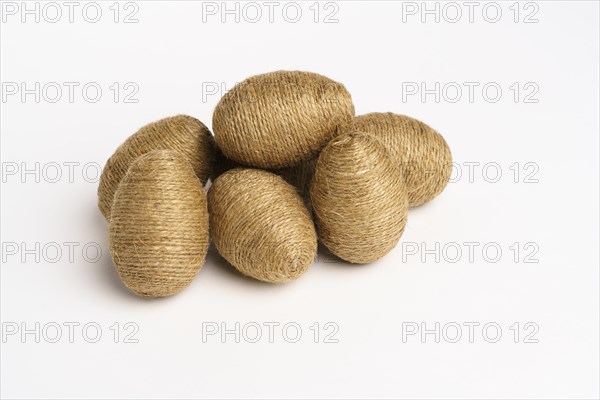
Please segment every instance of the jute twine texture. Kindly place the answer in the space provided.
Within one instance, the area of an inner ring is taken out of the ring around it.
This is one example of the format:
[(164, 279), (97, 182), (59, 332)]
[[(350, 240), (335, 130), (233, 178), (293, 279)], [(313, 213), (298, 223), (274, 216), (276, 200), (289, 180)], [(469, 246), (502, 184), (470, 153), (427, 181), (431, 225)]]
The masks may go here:
[[(287, 182), (292, 185), (303, 199), (308, 210), (311, 211), (309, 191), (310, 183), (314, 174), (317, 156), (290, 167), (268, 170), (280, 176)], [(240, 164), (228, 158), (217, 148), (213, 175), (210, 179), (213, 181), (225, 172), (235, 168), (247, 168), (247, 166)]]
[(333, 137), (347, 130), (355, 114), (351, 96), (343, 85), (324, 76), (309, 72), (295, 71), (277, 71), (270, 73), (253, 76), (236, 85), (224, 95), (215, 109), (213, 116), (213, 127), (216, 141), (223, 153), (229, 158), (242, 164), (269, 169), (279, 168), (291, 166), (311, 157)]
[(404, 230), (407, 221), (408, 203), (407, 191), (401, 174), (390, 158), (386, 149), (378, 140), (366, 133), (352, 132), (333, 139), (322, 151), (317, 161), (315, 173), (310, 190), (314, 216), (319, 238), (330, 251), (342, 259), (352, 263), (367, 263), (383, 257), (396, 246)]
[(407, 186), (409, 203), (410, 207), (418, 206), (431, 200), (443, 191), (449, 181), (452, 169), (452, 158), (450, 150), (444, 138), (436, 131), (424, 123), (408, 116), (391, 113), (371, 113), (354, 118), (352, 130), (370, 133), (383, 142), (397, 166), (401, 168)]
[(131, 163), (139, 157), (153, 150), (168, 149), (175, 151), (188, 161), (203, 184), (208, 180), (213, 168), (215, 147), (213, 138), (207, 127), (200, 121), (192, 117), (183, 115), (165, 118), (149, 124), (140, 129), (117, 148), (115, 152), (108, 160), (104, 168), (100, 179), (98, 191), (98, 206), (107, 221), (110, 217), (113, 198), (119, 184), (125, 175)]
[(109, 246), (113, 261), (122, 280), (128, 288), (140, 296), (149, 297), (161, 297), (175, 294), (188, 285), (203, 265), (209, 244), (209, 223), (206, 196), (201, 183), (191, 165), (179, 153), (168, 150), (156, 150), (148, 153), (134, 161), (118, 187), (115, 194), (109, 226)]
[(208, 204), (212, 239), (219, 253), (231, 264), (244, 274), (262, 281), (277, 283), (290, 281), (297, 278), (307, 270), (316, 255), (317, 241), (314, 225), (300, 197), (294, 188), (277, 175), (263, 170), (236, 168), (221, 175), (210, 187), (208, 195)]

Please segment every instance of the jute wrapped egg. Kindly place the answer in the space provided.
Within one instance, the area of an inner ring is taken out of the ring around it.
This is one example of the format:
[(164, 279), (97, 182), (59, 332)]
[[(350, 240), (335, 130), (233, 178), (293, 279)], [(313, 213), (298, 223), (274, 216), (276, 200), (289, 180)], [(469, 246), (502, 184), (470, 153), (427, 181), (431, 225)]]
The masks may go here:
[(214, 181), (208, 192), (208, 201), (211, 235), (218, 252), (231, 264), (244, 274), (259, 280), (273, 283), (286, 282), (297, 278), (307, 270), (314, 258), (317, 248), (317, 239), (313, 222), (300, 197), (293, 187), (277, 175), (263, 170), (235, 168), (225, 173)]
[(209, 223), (206, 196), (201, 183), (194, 170), (187, 160), (177, 153), (169, 150), (160, 150), (147, 153), (133, 162), (119, 185), (114, 197), (109, 225), (109, 247), (115, 267), (126, 286), (138, 295), (146, 297), (161, 297), (175, 294), (187, 286), (192, 280), (203, 264), (207, 253), (209, 241)]
[(313, 155), (319, 150), (332, 138), (347, 129), (354, 116), (354, 108), (350, 94), (342, 84), (316, 73), (297, 71), (278, 71), (251, 77), (239, 83), (226, 93), (215, 108), (213, 116), (213, 128), (216, 142), (225, 156), (241, 164), (270, 169), (292, 166)]
[(109, 220), (114, 195), (120, 182), (123, 178), (132, 162), (142, 155), (154, 150), (167, 149), (173, 150), (180, 154), (191, 166), (204, 185), (212, 172), (215, 148), (213, 138), (207, 127), (200, 121), (192, 117), (184, 115), (178, 115), (156, 121), (141, 128), (118, 147), (114, 154), (109, 158), (104, 168), (100, 179), (98, 191), (98, 205), (105, 218)]
[(319, 239), (334, 254), (342, 259), (352, 263), (367, 263), (383, 257), (396, 246), (404, 230), (407, 219), (408, 205), (407, 191), (401, 173), (389, 157), (387, 150), (379, 141), (369, 134), (358, 132), (352, 132), (333, 139), (322, 151), (317, 161), (315, 172), (310, 189), (310, 195)]
[(408, 116), (391, 113), (372, 113), (356, 117), (353, 122), (352, 130), (370, 133), (382, 142), (390, 153), (391, 159), (402, 169), (407, 188), (410, 207), (418, 206), (431, 200), (444, 190), (450, 178), (452, 169), (452, 158), (450, 150), (444, 138), (436, 131), (424, 123)]

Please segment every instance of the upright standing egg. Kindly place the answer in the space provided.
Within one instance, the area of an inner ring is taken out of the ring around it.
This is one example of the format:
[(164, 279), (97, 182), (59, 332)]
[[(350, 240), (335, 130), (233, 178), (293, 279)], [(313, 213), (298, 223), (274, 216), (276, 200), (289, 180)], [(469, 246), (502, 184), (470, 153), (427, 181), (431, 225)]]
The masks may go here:
[(244, 274), (259, 280), (270, 282), (286, 282), (297, 278), (307, 270), (314, 258), (317, 248), (317, 240), (313, 222), (300, 197), (294, 188), (277, 175), (263, 170), (235, 168), (221, 175), (215, 180), (209, 190), (208, 196), (211, 236), (218, 251), (226, 260)]
[(309, 72), (295, 71), (277, 71), (270, 73), (253, 76), (239, 83), (226, 93), (215, 108), (213, 119), (213, 127), (217, 144), (225, 156), (241, 164), (270, 169), (291, 166), (313, 155), (325, 145), (330, 139), (348, 128), (354, 116), (354, 108), (350, 94), (342, 84), (321, 75)]
[(399, 170), (390, 159), (386, 150), (380, 142), (369, 134), (358, 132), (352, 132), (333, 139), (322, 151), (317, 161), (315, 172), (311, 185), (310, 194), (319, 239), (333, 253), (343, 259), (352, 263), (368, 263), (384, 256), (396, 246), (404, 230), (407, 219), (408, 204), (406, 187)]
[(189, 284), (203, 265), (209, 244), (208, 215), (206, 197), (201, 182), (190, 164), (176, 152), (168, 150), (159, 150), (150, 152), (134, 161), (123, 178), (115, 194), (109, 226), (109, 247), (116, 268), (125, 285), (140, 296), (151, 297), (162, 297), (177, 293)]
[(436, 131), (421, 121), (407, 116), (390, 113), (371, 113), (354, 118), (352, 130), (370, 133), (382, 142), (386, 147), (395, 164), (402, 169), (407, 188), (410, 207), (415, 207), (429, 201), (443, 191), (449, 181), (452, 169), (452, 158), (450, 150), (444, 138)]

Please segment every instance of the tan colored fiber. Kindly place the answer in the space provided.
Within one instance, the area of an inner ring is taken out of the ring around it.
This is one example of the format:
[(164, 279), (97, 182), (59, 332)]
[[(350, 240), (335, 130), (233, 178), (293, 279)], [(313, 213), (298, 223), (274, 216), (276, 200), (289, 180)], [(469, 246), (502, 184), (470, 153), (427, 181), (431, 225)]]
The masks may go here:
[(440, 134), (424, 123), (408, 116), (391, 113), (372, 113), (356, 117), (353, 122), (352, 130), (370, 133), (383, 142), (394, 161), (402, 170), (407, 187), (410, 207), (414, 207), (429, 201), (443, 191), (449, 181), (452, 169), (452, 158), (450, 150), (445, 140)]
[(332, 253), (343, 259), (352, 263), (367, 263), (383, 257), (396, 246), (404, 230), (407, 219), (408, 204), (406, 188), (400, 172), (388, 156), (388, 152), (380, 142), (369, 134), (358, 132), (352, 132), (333, 139), (322, 151), (318, 159), (310, 191), (315, 221), (319, 238)]
[(279, 176), (264, 170), (235, 168), (221, 175), (211, 186), (208, 194), (211, 234), (215, 245), (220, 254), (231, 264), (244, 274), (259, 280), (273, 283), (290, 281), (297, 278), (307, 270), (314, 258), (317, 248), (317, 241), (314, 225), (300, 197), (292, 186), (287, 183)]
[(121, 278), (127, 287), (140, 296), (149, 297), (161, 297), (175, 294), (188, 285), (203, 265), (209, 244), (208, 215), (206, 196), (201, 183), (192, 167), (180, 154), (170, 150), (158, 150), (150, 152), (139, 158), (133, 163), (119, 185), (115, 195), (109, 225), (109, 245), (114, 264)]
[[(309, 186), (313, 175), (317, 157), (314, 157), (293, 166), (279, 169), (267, 170), (281, 176), (287, 182), (296, 188), (297, 191), (303, 199), (310, 212), (310, 205)], [(240, 164), (228, 158), (217, 148), (213, 175), (210, 179), (213, 181), (225, 172), (235, 168), (247, 168), (247, 166)]]
[(346, 130), (354, 116), (354, 108), (350, 94), (343, 85), (324, 76), (309, 72), (295, 71), (277, 71), (270, 73), (253, 76), (236, 85), (225, 94), (215, 109), (213, 117), (213, 127), (217, 144), (226, 156), (239, 163), (269, 169), (287, 167), (309, 158), (319, 150), (333, 137)]
[(110, 218), (111, 208), (114, 194), (132, 162), (142, 155), (154, 150), (165, 149), (174, 150), (190, 163), (193, 169), (204, 185), (212, 172), (215, 148), (213, 138), (207, 127), (200, 121), (192, 117), (184, 115), (177, 116), (165, 118), (149, 124), (140, 129), (116, 149), (115, 153), (108, 159), (101, 176), (98, 191), (98, 205), (102, 213), (107, 220)]

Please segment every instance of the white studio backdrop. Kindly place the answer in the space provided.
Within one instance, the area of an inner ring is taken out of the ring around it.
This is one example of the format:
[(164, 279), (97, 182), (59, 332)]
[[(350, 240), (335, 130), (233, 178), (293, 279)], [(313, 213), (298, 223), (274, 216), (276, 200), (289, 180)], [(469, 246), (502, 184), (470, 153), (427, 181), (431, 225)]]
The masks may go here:
[[(1, 396), (10, 398), (599, 398), (598, 150), (599, 5), (596, 1), (472, 2), (375, 2), (369, 1), (247, 2), (153, 1), (41, 2), (2, 1), (1, 50), (1, 323)], [(430, 203), (410, 211), (407, 228), (396, 250), (377, 262), (363, 267), (344, 264), (322, 253), (303, 277), (286, 285), (267, 285), (242, 277), (211, 249), (206, 264), (190, 287), (174, 297), (150, 301), (134, 297), (120, 282), (107, 248), (107, 225), (96, 208), (99, 171), (117, 146), (140, 127), (162, 117), (183, 113), (199, 118), (210, 127), (213, 110), (222, 94), (249, 75), (281, 69), (310, 70), (343, 82), (354, 98), (357, 114), (389, 110), (421, 119), (442, 133), (453, 151), (453, 178), (445, 191)]]

